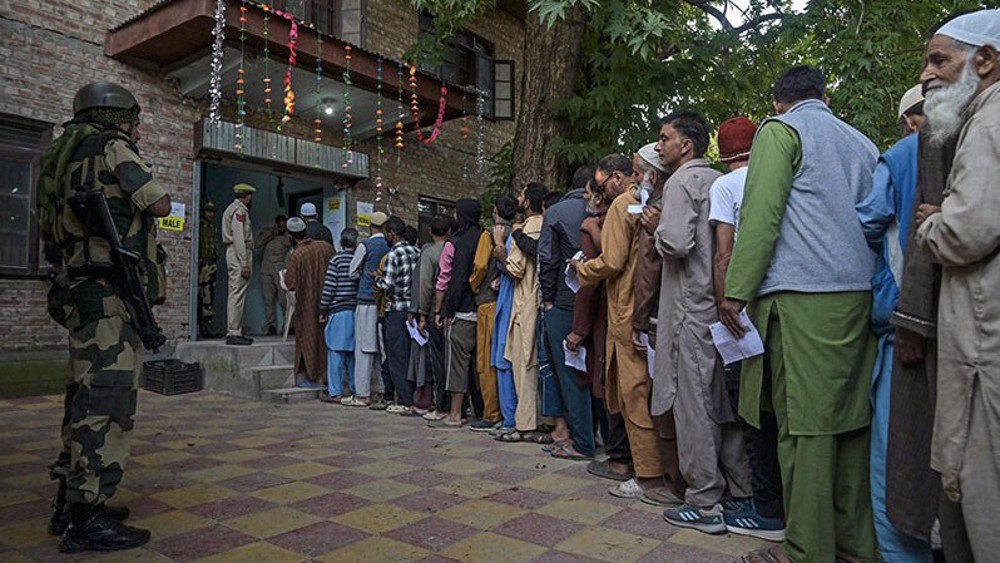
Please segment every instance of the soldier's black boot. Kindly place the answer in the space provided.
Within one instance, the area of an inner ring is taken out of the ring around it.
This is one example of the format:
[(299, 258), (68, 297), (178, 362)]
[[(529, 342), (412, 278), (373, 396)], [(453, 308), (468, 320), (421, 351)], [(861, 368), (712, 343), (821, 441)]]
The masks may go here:
[[(50, 521), (49, 530), (50, 534), (56, 536), (62, 536), (70, 524), (70, 516), (66, 499), (66, 487), (64, 479), (59, 479), (59, 486), (57, 495), (52, 504), (53, 513)], [(113, 507), (102, 504), (96, 507), (111, 518), (121, 521), (126, 520), (130, 514), (130, 510), (126, 507)]]
[(115, 551), (135, 548), (143, 545), (149, 541), (151, 535), (149, 531), (128, 526), (109, 516), (105, 510), (98, 506), (79, 504), (72, 504), (69, 509), (70, 525), (66, 530), (59, 546), (59, 551), (65, 553), (77, 553), (85, 551)]

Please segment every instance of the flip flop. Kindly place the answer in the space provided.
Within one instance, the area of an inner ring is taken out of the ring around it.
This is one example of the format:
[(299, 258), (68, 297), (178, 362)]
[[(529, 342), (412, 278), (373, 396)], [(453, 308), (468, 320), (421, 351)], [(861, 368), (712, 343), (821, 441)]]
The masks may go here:
[(593, 459), (593, 456), (586, 456), (578, 453), (566, 446), (561, 446), (550, 452), (550, 456), (557, 458), (578, 461), (589, 461)]
[(588, 464), (587, 471), (591, 474), (603, 478), (618, 481), (628, 481), (632, 476), (632, 472), (622, 473), (612, 470), (610, 460), (598, 461), (595, 460)]

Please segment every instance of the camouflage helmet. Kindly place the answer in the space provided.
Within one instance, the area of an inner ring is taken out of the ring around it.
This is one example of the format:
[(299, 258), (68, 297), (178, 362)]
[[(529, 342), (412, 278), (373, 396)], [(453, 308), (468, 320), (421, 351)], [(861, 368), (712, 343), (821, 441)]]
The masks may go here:
[(138, 102), (132, 93), (120, 85), (107, 81), (100, 81), (82, 87), (75, 96), (73, 106), (74, 115), (78, 115), (85, 111), (95, 109), (111, 109), (131, 111), (137, 115), (140, 109)]

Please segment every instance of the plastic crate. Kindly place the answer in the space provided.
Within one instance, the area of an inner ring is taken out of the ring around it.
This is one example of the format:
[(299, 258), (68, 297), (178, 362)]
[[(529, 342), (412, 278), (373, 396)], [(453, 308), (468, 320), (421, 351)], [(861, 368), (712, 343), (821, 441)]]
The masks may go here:
[(172, 395), (200, 391), (203, 385), (203, 372), (200, 363), (185, 363), (175, 359), (148, 361), (143, 363), (144, 389), (164, 395)]

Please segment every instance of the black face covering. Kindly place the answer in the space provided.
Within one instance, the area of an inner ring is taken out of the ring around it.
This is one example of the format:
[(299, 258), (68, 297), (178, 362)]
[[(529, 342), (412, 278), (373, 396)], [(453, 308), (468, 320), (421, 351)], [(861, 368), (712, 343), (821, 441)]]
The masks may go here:
[(470, 229), (475, 228), (479, 229), (482, 210), (481, 205), (479, 201), (471, 198), (463, 198), (458, 201), (456, 205), (456, 216), (459, 227), (457, 235), (463, 234)]

